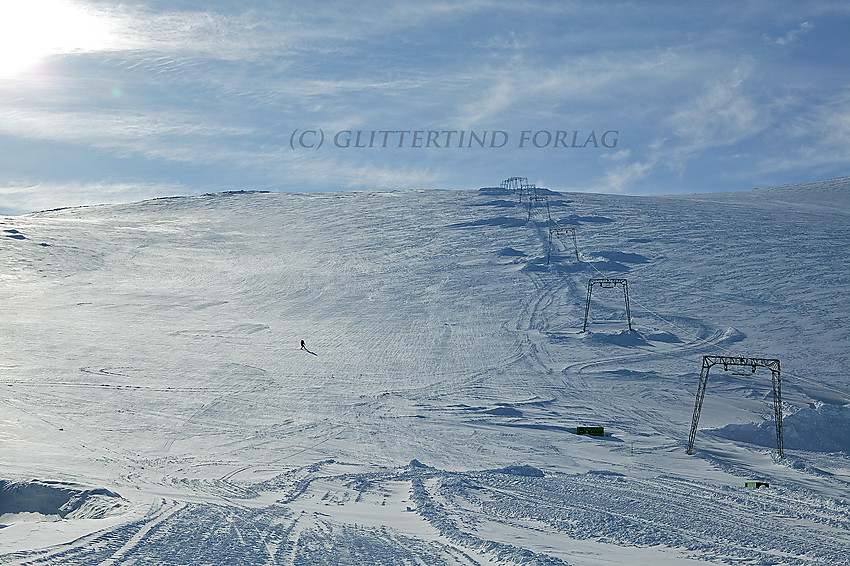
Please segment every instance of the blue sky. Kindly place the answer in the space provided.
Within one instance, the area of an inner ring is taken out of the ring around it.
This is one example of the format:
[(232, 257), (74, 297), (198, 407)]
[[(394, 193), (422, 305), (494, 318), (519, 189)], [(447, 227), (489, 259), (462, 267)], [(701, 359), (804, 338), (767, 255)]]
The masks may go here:
[[(4, 0), (0, 5), (0, 149), (0, 214), (63, 206), (240, 189), (316, 191), (386, 188), (479, 188), (516, 175), (554, 190), (662, 194), (736, 190), (850, 175), (850, 5), (846, 2), (601, 2), (472, 0), (467, 2), (149, 1), (126, 3), (77, 0)], [(354, 147), (356, 131), (378, 140), (387, 135), (387, 146)], [(472, 131), (485, 142), (482, 148), (468, 137)]]

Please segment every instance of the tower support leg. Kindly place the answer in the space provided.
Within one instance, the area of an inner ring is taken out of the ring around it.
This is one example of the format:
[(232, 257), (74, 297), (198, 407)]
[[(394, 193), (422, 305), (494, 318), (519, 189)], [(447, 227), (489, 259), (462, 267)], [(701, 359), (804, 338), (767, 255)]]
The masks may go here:
[(588, 319), (591, 298), (593, 284), (589, 281), (588, 286), (586, 304), (585, 314), (584, 321), (583, 332), (586, 332), (586, 330)]
[(709, 372), (711, 365), (708, 364), (708, 360), (704, 356), (696, 397), (694, 410), (692, 418), (692, 424), (688, 441), (687, 454), (692, 454), (693, 446), (699, 419), (702, 405), (706, 390)]
[(775, 423), (778, 455), (780, 459), (784, 457), (784, 444), (782, 432), (782, 419), (781, 396), (781, 376), (779, 368), (779, 364), (777, 361), (777, 369), (771, 372), (772, 374), (773, 394)]

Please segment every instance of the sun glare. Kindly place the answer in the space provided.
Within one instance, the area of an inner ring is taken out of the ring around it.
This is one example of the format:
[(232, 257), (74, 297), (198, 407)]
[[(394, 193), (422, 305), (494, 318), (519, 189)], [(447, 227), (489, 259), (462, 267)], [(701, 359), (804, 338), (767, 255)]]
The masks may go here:
[(65, 0), (0, 0), (0, 78), (9, 77), (27, 70), (44, 57), (55, 54), (91, 51), (105, 48), (109, 44), (110, 34), (108, 21), (85, 8), (82, 4)]

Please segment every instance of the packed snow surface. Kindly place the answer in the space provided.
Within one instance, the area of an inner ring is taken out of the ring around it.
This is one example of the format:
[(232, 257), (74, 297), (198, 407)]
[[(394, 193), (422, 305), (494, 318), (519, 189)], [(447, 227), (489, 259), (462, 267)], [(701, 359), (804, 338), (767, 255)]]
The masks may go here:
[[(144, 564), (371, 565), (850, 564), (850, 253), (850, 178), (737, 193), (647, 198), (547, 192), (549, 208), (503, 189), (356, 192), (313, 194), (231, 193), (57, 210), (0, 219), (0, 374), (4, 391), (0, 427), (0, 564)], [(770, 371), (712, 368), (692, 455), (685, 454), (702, 356), (710, 354), (780, 359), (786, 457), (777, 458)], [(594, 288), (586, 332), (582, 332), (590, 277), (628, 279), (632, 330), (621, 288)], [(603, 426), (605, 436), (576, 435), (582, 426)], [(550, 241), (550, 228), (573, 228), (576, 238), (556, 232)], [(753, 480), (769, 483), (769, 488), (745, 488)]]

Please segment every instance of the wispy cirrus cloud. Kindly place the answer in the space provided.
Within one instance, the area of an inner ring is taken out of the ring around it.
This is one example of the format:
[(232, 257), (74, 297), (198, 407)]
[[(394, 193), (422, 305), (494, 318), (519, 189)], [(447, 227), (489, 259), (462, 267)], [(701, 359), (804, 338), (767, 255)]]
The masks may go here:
[[(569, 58), (539, 66), (529, 62), (520, 54), (516, 54), (502, 65), (485, 69), (467, 80), (484, 88), (458, 107), (456, 118), (461, 124), (472, 124), (490, 121), (507, 112), (528, 112), (530, 107), (539, 115), (548, 113), (550, 118), (564, 112), (563, 107), (579, 104), (584, 111), (606, 99), (613, 102), (617, 91), (627, 84), (643, 90), (650, 81), (666, 82), (676, 80), (678, 64), (676, 55), (666, 51), (650, 51), (623, 55), (607, 53)], [(539, 106), (546, 100), (545, 106)]]
[(806, 107), (797, 109), (794, 118), (783, 124), (779, 130), (781, 143), (788, 148), (784, 153), (771, 152), (758, 161), (757, 168), (762, 171), (790, 171), (804, 167), (809, 168), (827, 167), (837, 162), (846, 161), (848, 156), (847, 142), (850, 138), (850, 87), (841, 92), (834, 94), (812, 104), (808, 102)]
[(815, 27), (813, 23), (809, 21), (804, 21), (797, 28), (789, 31), (781, 37), (773, 38), (766, 34), (762, 36), (765, 42), (781, 46), (787, 45), (794, 42), (799, 39), (799, 37), (811, 31)]
[(353, 161), (336, 157), (318, 156), (309, 158), (291, 157), (287, 161), (287, 183), (294, 187), (304, 184), (312, 184), (318, 180), (331, 190), (356, 189), (360, 190), (371, 189), (383, 189), (413, 187), (432, 187), (439, 184), (444, 180), (441, 174), (430, 167), (413, 165), (400, 167), (365, 161)]
[(677, 151), (681, 155), (694, 154), (709, 148), (734, 144), (751, 137), (772, 126), (772, 117), (767, 106), (755, 101), (755, 95), (746, 87), (751, 65), (747, 62), (731, 71), (726, 77), (720, 77), (707, 83), (700, 94), (680, 102), (678, 107), (666, 120), (669, 129), (679, 140)]
[(633, 188), (635, 184), (641, 181), (649, 176), (656, 164), (655, 160), (647, 160), (615, 165), (606, 170), (601, 183), (594, 188), (604, 192), (623, 193), (627, 192)]
[(60, 183), (19, 181), (0, 185), (0, 215), (18, 215), (36, 211), (73, 206), (116, 203), (166, 196), (189, 194), (191, 187), (161, 183), (64, 182)]
[(270, 55), (283, 56), (305, 52), (332, 53), (344, 49), (343, 45), (364, 40), (371, 41), (378, 34), (395, 33), (436, 23), (450, 21), (493, 10), (515, 11), (511, 4), (494, 0), (474, 0), (467, 2), (420, 2), (403, 0), (399, 1), (353, 5), (349, 2), (332, 1), (310, 6), (294, 2), (246, 4), (227, 2), (212, 2), (203, 10), (181, 9), (179, 4), (168, 3), (165, 10), (156, 3), (130, 5), (101, 2), (95, 4), (102, 15), (121, 23), (126, 36), (123, 48), (170, 53), (191, 52), (225, 60), (264, 58)]
[[(547, 180), (553, 189), (588, 188), (625, 192), (675, 192), (761, 185), (789, 174), (839, 175), (846, 172), (842, 67), (840, 53), (850, 46), (840, 22), (850, 21), (850, 9), (837, 1), (787, 5), (781, 11), (761, 0), (741, 5), (702, 4), (679, 10), (666, 3), (599, 5), (580, 2), (537, 0), (520, 4), (497, 0), (423, 2), (388, 0), (377, 3), (213, 2), (146, 0), (131, 4), (92, 0), (48, 0), (75, 4), (111, 30), (112, 39), (94, 48), (54, 52), (26, 72), (0, 82), (0, 186), (21, 179), (48, 192), (67, 186), (180, 186), (188, 192), (208, 192), (220, 187), (286, 188), (294, 181), (302, 190), (405, 185), (476, 186), (516, 174)], [(292, 151), (288, 139), (295, 128), (374, 129), (508, 130), (516, 137), (523, 130), (618, 130), (619, 146), (612, 148), (530, 148), (358, 151), (327, 148), (313, 154)]]

